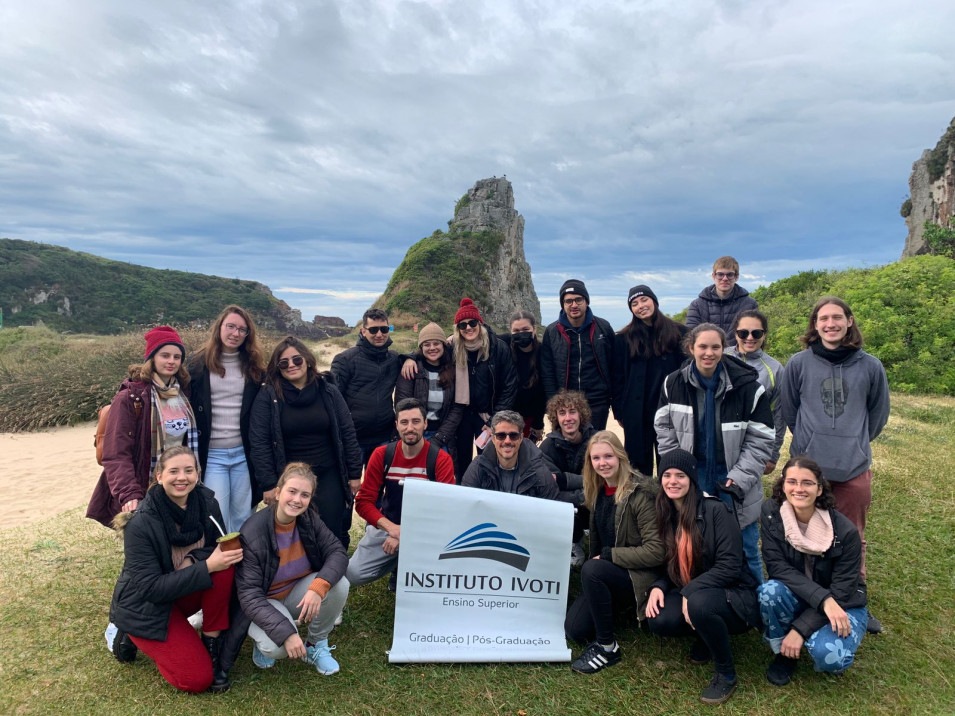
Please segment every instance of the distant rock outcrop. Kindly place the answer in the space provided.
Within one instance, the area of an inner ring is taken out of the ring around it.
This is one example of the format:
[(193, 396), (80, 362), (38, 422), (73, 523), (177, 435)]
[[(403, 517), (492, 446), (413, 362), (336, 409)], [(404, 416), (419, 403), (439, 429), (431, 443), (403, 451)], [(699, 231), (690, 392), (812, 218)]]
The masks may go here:
[(540, 323), (540, 306), (524, 251), (523, 240), (524, 219), (514, 208), (513, 188), (508, 180), (496, 177), (480, 180), (458, 201), (447, 232), (437, 231), (412, 246), (393, 275), (384, 294), (374, 304), (388, 311), (392, 322), (402, 326), (434, 320), (449, 329), (461, 298), (468, 295), (476, 302), (486, 321), (497, 330), (505, 330), (510, 313), (518, 309), (530, 311)]
[(910, 197), (903, 204), (900, 212), (905, 219), (908, 231), (902, 258), (929, 253), (930, 248), (923, 237), (925, 221), (951, 227), (955, 209), (955, 119), (953, 119), (947, 130), (933, 150), (925, 150), (920, 158), (914, 163), (909, 181)]

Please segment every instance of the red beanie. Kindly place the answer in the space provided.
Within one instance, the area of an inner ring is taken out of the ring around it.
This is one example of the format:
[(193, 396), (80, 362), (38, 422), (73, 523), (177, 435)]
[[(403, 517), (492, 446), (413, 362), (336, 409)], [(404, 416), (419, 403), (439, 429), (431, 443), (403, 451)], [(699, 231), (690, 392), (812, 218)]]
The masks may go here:
[(165, 345), (170, 344), (176, 345), (182, 352), (184, 360), (186, 352), (181, 338), (175, 329), (167, 325), (158, 326), (148, 331), (145, 335), (146, 347), (144, 356), (146, 360), (150, 359), (155, 352)]
[(461, 300), (460, 307), (456, 313), (454, 319), (454, 323), (457, 324), (463, 320), (476, 319), (483, 324), (484, 322), (477, 307), (476, 307), (471, 299), (466, 297)]

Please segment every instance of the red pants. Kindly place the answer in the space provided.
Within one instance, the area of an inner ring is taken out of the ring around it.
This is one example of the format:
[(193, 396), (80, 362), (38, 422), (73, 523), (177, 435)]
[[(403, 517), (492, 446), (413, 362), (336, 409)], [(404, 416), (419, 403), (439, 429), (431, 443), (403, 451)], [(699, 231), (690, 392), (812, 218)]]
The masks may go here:
[(866, 555), (866, 542), (864, 538), (864, 531), (866, 524), (866, 515), (871, 503), (872, 491), (872, 473), (870, 469), (845, 482), (830, 482), (835, 502), (836, 509), (853, 523), (860, 535), (862, 546), (862, 560), (860, 573), (864, 581), (866, 575), (865, 559)]
[(188, 622), (188, 617), (201, 609), (203, 613), (203, 631), (207, 633), (227, 629), (229, 625), (229, 606), (235, 570), (231, 567), (211, 574), (213, 585), (210, 589), (186, 595), (176, 600), (171, 610), (165, 642), (130, 636), (131, 640), (140, 650), (154, 661), (164, 679), (179, 690), (192, 693), (204, 692), (211, 685), (213, 678), (211, 659), (197, 632)]

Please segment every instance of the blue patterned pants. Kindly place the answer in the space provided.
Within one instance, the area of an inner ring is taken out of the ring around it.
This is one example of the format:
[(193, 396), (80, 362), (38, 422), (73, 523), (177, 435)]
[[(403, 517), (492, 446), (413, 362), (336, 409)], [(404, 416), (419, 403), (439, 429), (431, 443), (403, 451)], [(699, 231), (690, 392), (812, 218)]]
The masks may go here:
[[(855, 654), (866, 631), (868, 612), (865, 606), (846, 610), (851, 626), (851, 634), (846, 637), (839, 637), (828, 624), (813, 633), (805, 642), (805, 647), (813, 660), (817, 671), (841, 674), (853, 663)], [(809, 605), (798, 597), (779, 580), (768, 580), (758, 587), (757, 592), (762, 620), (765, 627), (764, 638), (770, 645), (774, 653), (778, 654), (783, 639), (789, 633), (793, 622)]]

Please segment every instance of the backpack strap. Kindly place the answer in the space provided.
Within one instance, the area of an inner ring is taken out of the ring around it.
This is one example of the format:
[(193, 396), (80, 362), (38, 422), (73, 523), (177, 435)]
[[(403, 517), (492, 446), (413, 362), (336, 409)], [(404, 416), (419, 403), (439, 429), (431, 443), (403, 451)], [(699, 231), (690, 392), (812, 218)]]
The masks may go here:
[(426, 468), (428, 480), (434, 482), (436, 481), (436, 465), (438, 457), (439, 457), (440, 449), (435, 442), (429, 440), (429, 448), (426, 463)]
[(382, 477), (386, 477), (392, 463), (393, 463), (396, 450), (398, 443), (396, 442), (389, 442), (386, 446), (384, 457), (384, 461)]

